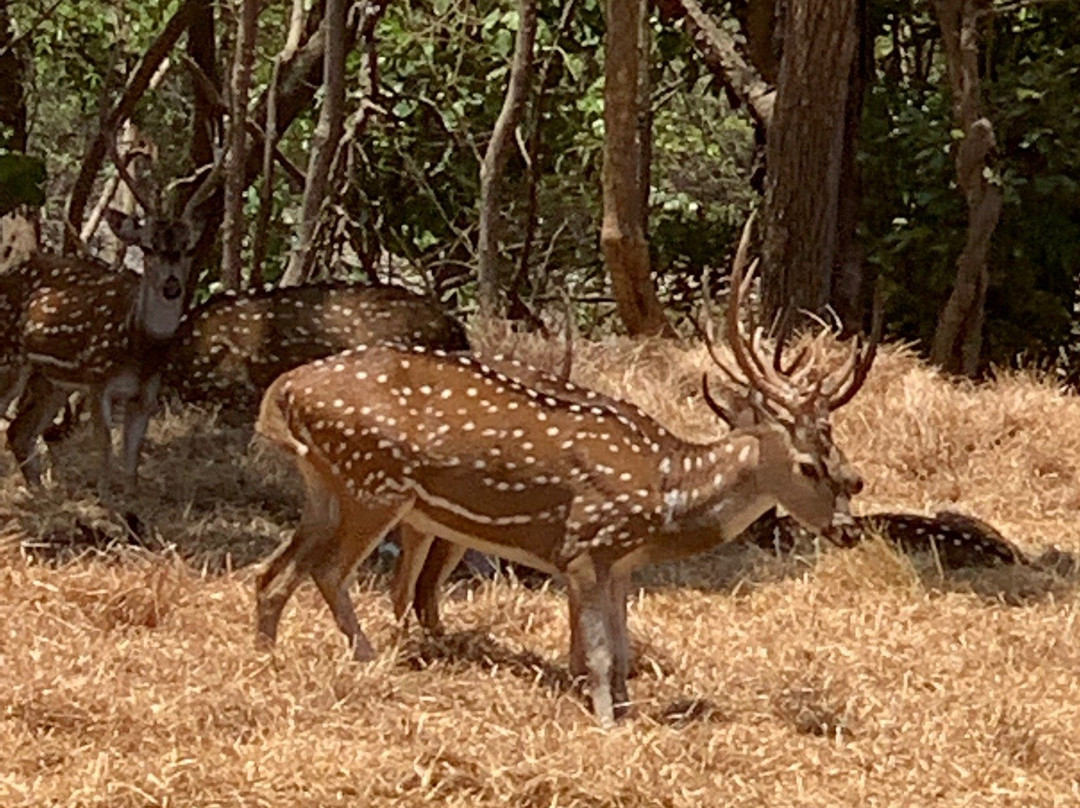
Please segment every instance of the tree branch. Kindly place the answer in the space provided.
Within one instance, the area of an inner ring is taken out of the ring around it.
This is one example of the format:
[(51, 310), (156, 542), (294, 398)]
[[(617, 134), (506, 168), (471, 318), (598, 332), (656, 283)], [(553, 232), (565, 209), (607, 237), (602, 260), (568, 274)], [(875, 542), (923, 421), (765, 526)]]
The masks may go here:
[(149, 47), (128, 82), (123, 93), (112, 108), (103, 118), (98, 132), (90, 142), (85, 153), (69, 199), (66, 219), (71, 226), (65, 229), (64, 250), (68, 252), (76, 248), (74, 236), (78, 233), (93, 186), (106, 155), (108, 142), (120, 125), (131, 116), (138, 102), (149, 86), (154, 74), (194, 19), (198, 9), (198, 0), (184, 0)]

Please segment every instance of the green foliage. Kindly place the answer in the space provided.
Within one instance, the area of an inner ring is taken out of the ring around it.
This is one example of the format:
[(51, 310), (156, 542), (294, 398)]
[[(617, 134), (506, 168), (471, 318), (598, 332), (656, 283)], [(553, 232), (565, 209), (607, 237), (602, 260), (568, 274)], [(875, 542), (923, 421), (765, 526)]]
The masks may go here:
[[(368, 271), (424, 278), (448, 300), (472, 306), (480, 160), (502, 104), (519, 17), (510, 0), (394, 0), (377, 28), (378, 104), (351, 162), (344, 205), (350, 221), (350, 242)], [(1004, 191), (1004, 210), (993, 240), (986, 326), (986, 359), (996, 362), (1052, 354), (1069, 333), (1080, 252), (1080, 22), (1067, 4), (1006, 4), (996, 17), (987, 17), (983, 82), (986, 110), (998, 138), (996, 176)], [(967, 230), (967, 208), (956, 187), (951, 149), (956, 139), (937, 27), (927, 4), (874, 0), (869, 5), (877, 78), (868, 92), (860, 142), (865, 197), (859, 229), (868, 260), (887, 280), (888, 326), (895, 335), (928, 343), (950, 289)], [(602, 71), (603, 14), (600, 0), (579, 0), (562, 31), (565, 3), (540, 6), (537, 67), (548, 79), (539, 107), (534, 83), (519, 135), (522, 144), (539, 128), (535, 220), (522, 296), (536, 307), (559, 305), (564, 288), (590, 302), (578, 314), (589, 325), (605, 324), (613, 310), (598, 246), (603, 118)], [(752, 164), (752, 132), (744, 115), (733, 114), (687, 37), (676, 28), (653, 20), (653, 126), (649, 236), (658, 285), (668, 306), (682, 306), (705, 266), (724, 267), (745, 211), (758, 199), (747, 183)], [(51, 14), (38, 18), (52, 1), (36, 0), (11, 6), (17, 32), (39, 21), (27, 43), (31, 51), (31, 150), (46, 157), (50, 218), (56, 219), (104, 100), (111, 102), (179, 0), (61, 0)], [(164, 79), (140, 102), (135, 123), (158, 145), (160, 180), (187, 172), (192, 90), (176, 60)], [(511, 269), (523, 258), (530, 207), (528, 164), (517, 147), (510, 156), (503, 193), (503, 259)], [(266, 274), (275, 279), (286, 259), (300, 197), (277, 175)], [(268, 1), (261, 15), (254, 93), (265, 90), (292, 4)], [(310, 110), (295, 122), (280, 147), (297, 165), (306, 166), (314, 123)], [(39, 200), (43, 166), (28, 164), (0, 181), (10, 196)], [(348, 63), (350, 92), (357, 101), (369, 78), (361, 53), (353, 52)], [(223, 73), (231, 50), (229, 14), (218, 6), (218, 58)], [(730, 3), (713, 4), (710, 11), (730, 29)], [(254, 219), (259, 201), (252, 191), (245, 210)]]
[[(1050, 5), (1019, 8), (997, 17), (988, 33), (983, 85), (986, 114), (994, 126), (998, 146), (996, 171), (1004, 193), (1003, 211), (992, 241), (985, 333), (984, 360), (1011, 364), (1017, 357), (1048, 358), (1067, 337), (1080, 258), (1080, 201), (1076, 180), (1080, 163), (1080, 19), (1064, 8)], [(952, 285), (967, 229), (967, 208), (956, 186), (951, 145), (956, 136), (940, 55), (921, 72), (912, 67), (913, 54), (936, 44), (937, 30), (931, 19), (883, 2), (876, 5), (883, 26), (902, 20), (899, 50), (896, 37), (879, 39), (877, 51), (878, 80), (867, 99), (862, 136), (862, 161), (865, 184), (863, 230), (870, 259), (886, 277), (889, 328), (901, 336), (928, 344)]]

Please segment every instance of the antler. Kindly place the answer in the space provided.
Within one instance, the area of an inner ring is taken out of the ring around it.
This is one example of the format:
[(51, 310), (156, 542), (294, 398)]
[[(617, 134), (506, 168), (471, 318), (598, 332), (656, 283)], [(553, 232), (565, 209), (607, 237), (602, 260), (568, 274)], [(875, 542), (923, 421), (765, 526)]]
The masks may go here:
[(860, 335), (855, 337), (850, 361), (846, 365), (844, 370), (835, 383), (823, 388), (823, 394), (828, 398), (830, 411), (835, 410), (848, 403), (863, 385), (875, 358), (883, 327), (883, 315), (881, 281), (879, 277), (875, 287), (872, 312), (872, 326), (869, 342), (863, 346)]
[[(749, 336), (744, 332), (742, 318), (753, 279), (759, 263), (756, 259), (747, 268), (750, 236), (755, 216), (751, 214), (744, 227), (731, 271), (731, 290), (725, 321), (726, 337), (737, 367), (733, 369), (717, 351), (712, 333), (711, 300), (707, 273), (703, 281), (703, 295), (707, 314), (706, 325), (695, 324), (715, 365), (737, 385), (757, 394), (751, 397), (752, 406), (766, 408), (774, 415), (782, 416), (800, 408), (825, 402), (830, 410), (835, 410), (849, 401), (864, 383), (875, 356), (882, 325), (879, 284), (874, 304), (874, 325), (869, 344), (856, 339), (851, 354), (840, 368), (824, 376), (814, 373), (814, 362), (820, 338), (804, 344), (788, 363), (783, 360), (784, 341), (779, 335), (770, 360), (764, 344), (765, 328), (755, 324), (752, 312), (747, 312)], [(707, 380), (703, 378), (703, 393), (709, 408), (728, 424), (732, 424), (732, 411), (714, 399), (709, 390)], [(786, 312), (780, 319), (780, 326), (787, 317)]]
[(110, 156), (122, 181), (126, 184), (134, 197), (147, 215), (153, 216), (159, 214), (159, 206), (156, 200), (151, 198), (145, 194), (137, 181), (128, 170), (128, 164), (137, 156), (143, 152), (133, 147), (126, 155), (121, 156), (116, 140), (116, 134), (114, 130), (113, 136), (108, 139), (108, 147)]

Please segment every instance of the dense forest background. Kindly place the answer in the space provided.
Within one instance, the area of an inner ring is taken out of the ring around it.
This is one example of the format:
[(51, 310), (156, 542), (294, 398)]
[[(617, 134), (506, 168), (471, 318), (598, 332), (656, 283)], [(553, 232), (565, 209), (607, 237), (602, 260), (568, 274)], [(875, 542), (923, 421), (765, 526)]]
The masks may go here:
[[(459, 313), (485, 309), (534, 329), (572, 305), (577, 323), (588, 331), (685, 332), (705, 268), (724, 269), (749, 210), (764, 205), (765, 294), (783, 306), (834, 310), (850, 331), (865, 322), (872, 279), (881, 275), (887, 333), (917, 343), (947, 370), (981, 374), (993, 363), (1037, 362), (1069, 372), (1080, 249), (1080, 11), (1075, 2), (826, 0), (634, 1), (431, 0), (170, 2), (113, 0), (1, 0), (0, 5), (0, 96), (5, 206), (39, 202), (43, 240), (58, 250), (79, 230), (91, 251), (112, 249), (92, 225), (94, 205), (117, 184), (103, 144), (117, 142), (131, 173), (164, 196), (189, 193), (175, 178), (207, 178), (207, 165), (222, 162), (221, 240), (206, 246), (198, 295), (225, 287), (329, 275), (423, 286)], [(608, 224), (630, 216), (647, 261), (612, 250)], [(953, 337), (941, 336), (952, 297), (970, 292)], [(633, 150), (630, 185), (609, 185)], [(799, 230), (821, 211), (831, 217), (822, 231)], [(793, 270), (807, 260), (816, 279)], [(632, 92), (613, 95), (619, 76)]]

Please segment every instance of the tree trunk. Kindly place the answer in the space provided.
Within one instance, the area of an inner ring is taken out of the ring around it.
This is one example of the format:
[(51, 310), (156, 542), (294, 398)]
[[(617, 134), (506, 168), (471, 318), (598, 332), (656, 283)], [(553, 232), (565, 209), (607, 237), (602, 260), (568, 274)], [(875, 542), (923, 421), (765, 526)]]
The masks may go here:
[(244, 173), (247, 155), (247, 133), (248, 109), (260, 0), (241, 0), (239, 12), (231, 77), (230, 116), (228, 131), (228, 149), (225, 159), (225, 193), (223, 226), (221, 279), (227, 289), (239, 289), (241, 285), (243, 237), (246, 231), (246, 219), (244, 209), (246, 183)]
[(643, 227), (642, 190), (639, 186), (642, 155), (638, 123), (640, 0), (605, 0), (607, 30), (605, 44), (603, 199), (603, 217), (601, 241), (606, 268), (611, 278), (615, 300), (621, 318), (631, 336), (670, 333), (670, 326), (663, 313), (650, 272), (649, 251)]
[(748, 0), (734, 9), (746, 38), (746, 50), (751, 62), (766, 82), (774, 85), (778, 79), (781, 49), (780, 28), (777, 24), (778, 5), (783, 6), (776, 0)]
[[(219, 93), (221, 89), (217, 63), (214, 0), (198, 0), (196, 15), (188, 31), (186, 48), (188, 55)], [(214, 100), (202, 91), (198, 82), (194, 82), (193, 120), (191, 150), (193, 169), (212, 164), (215, 157), (215, 148), (221, 135), (222, 120)]]
[(25, 152), (27, 133), (27, 110), (24, 92), (25, 66), (22, 56), (22, 50), (19, 46), (12, 47), (14, 37), (8, 10), (8, 0), (0, 0), (0, 147), (12, 151)]
[[(287, 130), (294, 120), (311, 102), (321, 83), (326, 42), (319, 14), (312, 13), (304, 26), (306, 38), (291, 59), (283, 61), (279, 79), (272, 87), (276, 95), (276, 129), (279, 135)], [(201, 239), (196, 249), (195, 266), (202, 268), (209, 259), (213, 247), (215, 232), (219, 227), (223, 213), (223, 194), (220, 186), (210, 195), (200, 210), (207, 221)], [(373, 34), (374, 28), (388, 0), (369, 0), (360, 4), (367, 9), (367, 13), (350, 15), (346, 31), (346, 49), (350, 50), (359, 39), (368, 40)], [(244, 177), (249, 185), (261, 174), (264, 140), (260, 133), (248, 133), (252, 141), (247, 157)], [(264, 95), (254, 107), (250, 117), (264, 130), (267, 116), (268, 94)]]
[(323, 24), (326, 40), (323, 70), (324, 98), (314, 134), (297, 240), (281, 285), (293, 285), (303, 282), (307, 278), (314, 255), (314, 238), (322, 208), (328, 193), (328, 180), (333, 159), (343, 134), (345, 93), (346, 20), (347, 0), (327, 0)]
[(519, 26), (516, 37), (515, 48), (503, 106), (497, 119), (480, 168), (480, 209), (478, 251), (478, 296), (479, 314), (483, 319), (501, 315), (505, 309), (504, 291), (506, 284), (506, 272), (498, 255), (501, 187), (505, 168), (516, 129), (520, 123), (533, 65), (535, 39), (537, 28), (537, 0), (519, 0)]
[[(845, 147), (845, 113), (858, 34), (856, 15), (858, 0), (789, 0), (783, 26), (785, 32), (773, 119), (767, 135), (767, 177), (766, 181), (763, 298), (767, 317), (771, 319), (786, 310), (819, 314), (829, 301), (833, 270), (836, 264), (840, 189)], [(795, 316), (785, 319), (788, 330), (797, 324)]]
[(838, 198), (836, 256), (829, 297), (829, 301), (841, 325), (844, 336), (857, 332), (863, 327), (867, 290), (873, 287), (872, 279), (866, 277), (865, 254), (856, 236), (861, 206), (861, 167), (857, 159), (857, 154), (865, 93), (873, 67), (873, 39), (868, 29), (867, 16), (867, 0), (858, 0), (856, 14), (858, 37), (855, 56), (852, 60), (848, 94), (844, 114), (843, 151), (841, 159)]
[(992, 123), (981, 115), (980, 81), (978, 69), (979, 46), (978, 21), (987, 4), (986, 0), (937, 0), (934, 4), (945, 48), (955, 124), (965, 137), (954, 146), (958, 187), (964, 195), (968, 206), (968, 228), (965, 246), (957, 261), (956, 284), (939, 318), (931, 352), (931, 360), (946, 371), (968, 375), (976, 374), (981, 354), (985, 300), (988, 282), (988, 256), (992, 236), (1001, 214), (1002, 198), (1001, 188), (987, 178), (995, 150), (995, 139)]

